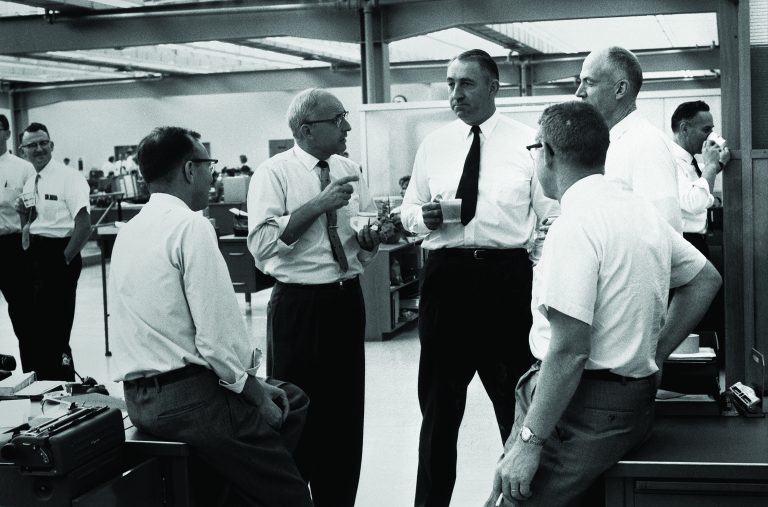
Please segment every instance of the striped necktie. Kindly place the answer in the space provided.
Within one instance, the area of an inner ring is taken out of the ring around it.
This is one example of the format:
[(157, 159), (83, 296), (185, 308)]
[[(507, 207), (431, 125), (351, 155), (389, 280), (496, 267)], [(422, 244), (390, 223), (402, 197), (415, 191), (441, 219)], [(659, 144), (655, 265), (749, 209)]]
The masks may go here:
[(35, 198), (35, 205), (31, 206), (28, 210), (27, 220), (25, 225), (22, 228), (22, 246), (23, 250), (28, 250), (31, 240), (30, 228), (31, 224), (37, 217), (36, 205), (39, 197), (38, 192), (38, 184), (40, 177), (38, 173), (35, 178), (34, 190)]
[[(342, 272), (348, 271), (348, 262), (337, 231), (337, 215), (335, 210), (326, 211), (327, 225), (327, 229), (333, 256), (338, 263)], [(321, 160), (316, 164), (320, 169), (320, 175), (321, 191), (325, 189), (330, 183), (330, 170), (327, 162)]]

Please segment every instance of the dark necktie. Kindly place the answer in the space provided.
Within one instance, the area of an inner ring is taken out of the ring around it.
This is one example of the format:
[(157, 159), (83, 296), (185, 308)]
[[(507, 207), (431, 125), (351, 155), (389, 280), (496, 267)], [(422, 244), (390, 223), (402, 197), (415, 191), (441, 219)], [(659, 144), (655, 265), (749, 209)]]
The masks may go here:
[(476, 125), (472, 125), (471, 130), (474, 136), (472, 143), (466, 158), (461, 178), (457, 190), (456, 197), (462, 199), (461, 210), (461, 223), (466, 226), (472, 219), (475, 215), (477, 204), (478, 185), (480, 166), (480, 127)]
[(692, 161), (692, 166), (693, 166), (698, 177), (700, 177), (702, 176), (702, 172), (700, 170), (696, 159), (693, 156)]
[(36, 208), (38, 197), (38, 184), (40, 177), (38, 173), (35, 179), (34, 190), (35, 198), (36, 202), (34, 206), (30, 207), (27, 212), (28, 213), (27, 218), (26, 224), (22, 228), (22, 246), (23, 250), (27, 250), (29, 248), (31, 240), (30, 231), (30, 227), (32, 222), (37, 218), (37, 213)]
[[(345, 273), (348, 269), (348, 262), (337, 231), (337, 215), (335, 210), (331, 210), (326, 212), (328, 234), (334, 259), (338, 262), (340, 269)], [(330, 183), (330, 170), (327, 162), (320, 160), (317, 164), (320, 169), (320, 175), (321, 191), (325, 189)]]

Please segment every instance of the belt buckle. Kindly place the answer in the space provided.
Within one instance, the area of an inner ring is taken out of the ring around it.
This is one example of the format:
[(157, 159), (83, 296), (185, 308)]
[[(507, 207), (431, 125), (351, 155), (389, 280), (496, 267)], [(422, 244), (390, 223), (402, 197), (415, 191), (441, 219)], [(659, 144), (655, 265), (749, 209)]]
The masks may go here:
[(338, 281), (338, 285), (340, 289), (343, 289), (344, 287), (344, 281), (343, 279), (339, 279)]
[(481, 255), (483, 254), (483, 250), (481, 249), (476, 249), (472, 251), (473, 255), (473, 258), (477, 260), (482, 260), (485, 258)]

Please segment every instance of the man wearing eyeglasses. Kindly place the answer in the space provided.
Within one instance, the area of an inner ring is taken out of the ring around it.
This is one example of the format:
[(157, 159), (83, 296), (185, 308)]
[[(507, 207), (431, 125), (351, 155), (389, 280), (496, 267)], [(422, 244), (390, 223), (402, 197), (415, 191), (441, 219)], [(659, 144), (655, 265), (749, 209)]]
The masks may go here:
[[(427, 235), (421, 246), (430, 251), (424, 269), (419, 312), (420, 359), (418, 393), (422, 415), (415, 503), (416, 507), (449, 507), (456, 476), (457, 438), (465, 407), (467, 386), (477, 372), (493, 405), (501, 440), (505, 441), (514, 423), (514, 384), (532, 363), (526, 339), (531, 326), (530, 300), (536, 226), (552, 213), (555, 202), (544, 197), (534, 175), (532, 160), (523, 147), (534, 139), (534, 130), (497, 112), (494, 100), (499, 88), (499, 69), (490, 55), (480, 50), (468, 50), (451, 61), (446, 72), (451, 107), (458, 119), (426, 136), (417, 152), (410, 181), (401, 208), (403, 226), (413, 232)], [(443, 215), (460, 198), (461, 220)]]
[(345, 151), (347, 134), (351, 129), (342, 103), (332, 94), (319, 88), (300, 92), (290, 104), (287, 117), (295, 140), (295, 147), (262, 163), (251, 179), (248, 196), (249, 226), (248, 245), (258, 268), (276, 278), (268, 309), (268, 373), (291, 382), (302, 388), (310, 397), (309, 417), (297, 460), (304, 477), (309, 481), (316, 507), (354, 507), (359, 478), (363, 440), (365, 311), (359, 276), (378, 250), (378, 233), (365, 226), (358, 231), (352, 225), (359, 212), (376, 212), (376, 207), (360, 174), (360, 165), (338, 154)]
[(282, 381), (256, 379), (259, 356), (245, 327), (213, 227), (199, 212), (208, 206), (208, 190), (212, 181), (211, 169), (216, 160), (210, 158), (197, 133), (178, 127), (157, 127), (140, 142), (137, 155), (142, 175), (149, 185), (150, 199), (137, 216), (120, 228), (113, 250), (110, 277), (111, 316), (114, 321), (115, 380), (123, 383), (128, 414), (136, 427), (160, 438), (187, 442), (196, 454), (233, 485), (239, 501), (232, 497), (211, 502), (197, 497), (200, 505), (255, 505), (267, 507), (308, 507), (312, 505), (306, 483), (302, 479), (291, 454), (298, 441), (309, 401), (300, 389)]
[[(20, 345), (27, 342), (25, 328), (32, 321), (25, 315), (29, 308), (28, 282), (25, 278), (28, 269), (27, 265), (28, 257), (22, 254), (21, 223), (15, 208), (15, 203), (26, 181), (35, 176), (34, 167), (28, 162), (8, 152), (7, 144), (11, 134), (9, 122), (5, 115), (0, 114), (0, 265), (2, 269), (0, 276), (0, 289), (8, 305), (8, 313), (14, 330)], [(25, 349), (22, 357), (27, 355)]]
[(90, 189), (87, 182), (76, 170), (52, 159), (54, 144), (45, 125), (33, 122), (21, 134), (21, 148), (38, 173), (24, 184), (22, 197), (15, 203), (22, 225), (22, 242), (31, 263), (28, 280), (33, 292), (29, 305), (34, 309), (45, 309), (46, 318), (39, 318), (39, 312), (29, 327), (29, 334), (19, 346), (23, 370), (36, 372), (38, 380), (74, 380), (74, 367), (69, 340), (75, 312), (77, 282), (82, 268), (81, 251), (90, 237)]

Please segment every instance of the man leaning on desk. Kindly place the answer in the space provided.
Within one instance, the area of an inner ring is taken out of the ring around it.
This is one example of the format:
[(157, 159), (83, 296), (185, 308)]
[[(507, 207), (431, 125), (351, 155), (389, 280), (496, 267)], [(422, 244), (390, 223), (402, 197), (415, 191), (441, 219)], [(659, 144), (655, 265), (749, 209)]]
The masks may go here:
[[(609, 140), (608, 125), (594, 107), (579, 101), (549, 106), (542, 115), (536, 143), (527, 148), (534, 153), (537, 176), (546, 196), (558, 199), (562, 213), (550, 229), (544, 244), (534, 293), (537, 318), (545, 321), (544, 332), (530, 334), (530, 348), (538, 360), (517, 384), (515, 423), (496, 471), (493, 489), (485, 507), (517, 505), (550, 507), (600, 504), (594, 501), (581, 502), (592, 482), (648, 436), (653, 420), (654, 397), (664, 360), (687, 335), (706, 309), (722, 281), (715, 268), (656, 212), (652, 203), (606, 179), (604, 167)], [(667, 309), (669, 287), (676, 289)]]
[(236, 492), (246, 505), (290, 507), (312, 506), (308, 488), (300, 475), (291, 454), (301, 433), (308, 404), (307, 396), (293, 384), (255, 378), (257, 356), (243, 322), (224, 259), (219, 252), (215, 231), (200, 211), (207, 206), (213, 164), (197, 133), (177, 127), (158, 127), (140, 142), (138, 153), (140, 169), (150, 188), (150, 199), (137, 216), (119, 229), (113, 250), (110, 277), (110, 296), (115, 333), (113, 346), (116, 369), (115, 381), (124, 381), (124, 393), (129, 416), (137, 428), (159, 438), (187, 442), (195, 454), (233, 483)]

